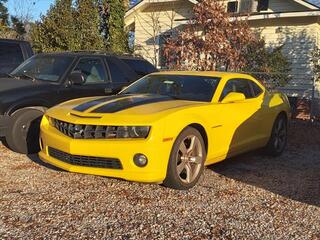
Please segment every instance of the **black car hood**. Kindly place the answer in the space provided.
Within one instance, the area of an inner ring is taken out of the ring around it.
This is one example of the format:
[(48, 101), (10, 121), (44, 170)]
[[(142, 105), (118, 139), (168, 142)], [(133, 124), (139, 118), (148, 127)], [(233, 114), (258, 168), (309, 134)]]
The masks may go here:
[(37, 84), (39, 84), (40, 83), (35, 81), (29, 80), (21, 79), (23, 80), (21, 80), (13, 78), (0, 78), (0, 92), (3, 92), (9, 90), (25, 87)]

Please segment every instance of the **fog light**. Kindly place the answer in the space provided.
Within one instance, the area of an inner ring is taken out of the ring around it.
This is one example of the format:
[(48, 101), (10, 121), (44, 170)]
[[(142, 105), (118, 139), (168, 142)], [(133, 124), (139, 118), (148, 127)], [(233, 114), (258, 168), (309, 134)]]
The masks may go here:
[(147, 157), (145, 155), (141, 154), (135, 154), (134, 158), (133, 159), (135, 164), (139, 167), (143, 167), (147, 165), (148, 161)]

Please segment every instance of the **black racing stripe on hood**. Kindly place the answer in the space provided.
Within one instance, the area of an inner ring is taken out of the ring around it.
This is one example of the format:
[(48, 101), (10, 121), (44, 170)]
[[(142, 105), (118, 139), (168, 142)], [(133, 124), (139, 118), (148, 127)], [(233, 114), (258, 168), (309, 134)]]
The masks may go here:
[(157, 96), (151, 95), (148, 95), (144, 96), (132, 96), (124, 99), (120, 99), (102, 106), (92, 111), (92, 113), (113, 113), (124, 110), (134, 107), (146, 104), (155, 103), (160, 102), (173, 100), (173, 98), (168, 96), (161, 96), (155, 95)]
[(81, 112), (83, 112), (89, 109), (90, 108), (105, 102), (119, 98), (121, 98), (124, 96), (116, 95), (114, 96), (110, 96), (98, 99), (93, 100), (79, 105), (74, 108), (73, 109), (73, 110)]

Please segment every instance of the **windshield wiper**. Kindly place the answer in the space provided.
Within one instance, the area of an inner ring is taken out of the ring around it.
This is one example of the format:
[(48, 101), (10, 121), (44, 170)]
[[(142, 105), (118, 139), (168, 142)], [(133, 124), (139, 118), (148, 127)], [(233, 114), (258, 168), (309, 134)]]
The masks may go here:
[(166, 94), (167, 95), (162, 95), (165, 96), (172, 98), (176, 100), (180, 100), (182, 99), (178, 97), (178, 96)]
[(123, 93), (117, 93), (117, 95), (130, 95), (135, 94), (130, 92), (125, 92)]
[(7, 76), (11, 78), (17, 78), (17, 77), (9, 73), (6, 73)]

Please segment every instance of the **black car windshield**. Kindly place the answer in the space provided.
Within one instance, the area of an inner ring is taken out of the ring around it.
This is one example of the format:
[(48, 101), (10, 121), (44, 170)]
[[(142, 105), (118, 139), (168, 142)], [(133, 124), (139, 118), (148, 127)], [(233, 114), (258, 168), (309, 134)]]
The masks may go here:
[(176, 99), (183, 100), (198, 101), (209, 102), (211, 101), (220, 80), (221, 79), (217, 77), (201, 76), (181, 75), (177, 75), (153, 74), (142, 78), (118, 94), (154, 94), (170, 96)]
[(11, 76), (20, 78), (25, 79), (32, 79), (44, 81), (54, 81), (54, 82), (58, 81), (65, 72), (70, 65), (74, 58), (74, 57), (70, 56), (38, 55), (27, 60), (14, 70), (11, 74)]

